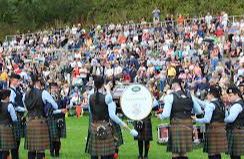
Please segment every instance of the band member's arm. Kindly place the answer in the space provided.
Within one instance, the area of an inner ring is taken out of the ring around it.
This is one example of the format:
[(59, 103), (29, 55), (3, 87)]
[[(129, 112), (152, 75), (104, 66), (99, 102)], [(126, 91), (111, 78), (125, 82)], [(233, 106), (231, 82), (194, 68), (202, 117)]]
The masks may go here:
[(205, 113), (203, 118), (196, 118), (196, 122), (201, 123), (210, 123), (212, 116), (213, 112), (215, 109), (215, 105), (212, 103), (208, 103), (205, 108)]
[(54, 114), (59, 114), (64, 112), (62, 110), (64, 109), (56, 109), (58, 110), (54, 110), (53, 113)]
[(58, 105), (57, 104), (54, 100), (52, 96), (45, 90), (43, 90), (42, 95), (42, 101), (43, 99), (44, 103), (48, 103), (47, 102), (51, 104), (54, 110), (57, 110), (58, 109)]
[(22, 100), (24, 108), (23, 107), (19, 107), (22, 108), (24, 111), (21, 112), (26, 112), (27, 111), (25, 103), (25, 94), (23, 94)]
[(202, 114), (203, 112), (200, 106), (197, 101), (193, 98), (192, 97), (193, 105), (193, 110), (195, 114)]
[(229, 115), (225, 117), (225, 120), (223, 120), (227, 123), (233, 123), (236, 119), (238, 116), (242, 111), (243, 110), (241, 105), (239, 104), (235, 104), (230, 108), (229, 113)]
[(152, 107), (154, 108), (158, 106), (159, 104), (159, 103), (154, 97), (153, 102), (153, 106)]
[(10, 103), (8, 106), (8, 111), (10, 115), (13, 122), (16, 122), (17, 120), (17, 116), (14, 108), (12, 104)]
[(170, 94), (164, 97), (164, 104), (163, 113), (159, 115), (160, 119), (170, 118), (168, 117), (170, 117), (173, 101), (173, 96), (174, 95)]
[(112, 121), (113, 119), (113, 121), (121, 126), (125, 126), (126, 124), (115, 114), (116, 112), (116, 105), (112, 98), (111, 94), (109, 93), (108, 92), (105, 98), (105, 101), (108, 106), (109, 116)]
[(201, 107), (202, 108), (204, 108), (205, 110), (206, 105), (207, 105), (205, 101), (203, 101), (192, 95), (192, 99), (198, 103)]
[(11, 93), (10, 94), (9, 100), (11, 103), (15, 103), (15, 99), (16, 95), (14, 91), (11, 89), (10, 88)]

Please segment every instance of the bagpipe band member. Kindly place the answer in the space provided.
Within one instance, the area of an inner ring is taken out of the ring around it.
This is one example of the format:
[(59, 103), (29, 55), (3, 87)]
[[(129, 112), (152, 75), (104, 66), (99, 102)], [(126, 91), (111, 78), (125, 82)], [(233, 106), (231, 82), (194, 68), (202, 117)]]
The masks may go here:
[[(9, 102), (9, 99), (11, 92), (10, 90), (5, 89), (0, 91), (0, 100), (1, 98), (0, 107), (0, 158), (3, 159), (7, 159), (9, 154), (9, 151), (13, 149), (16, 149), (17, 145), (16, 139), (14, 136), (12, 125), (17, 122), (17, 116), (14, 108), (12, 104), (12, 103)], [(16, 154), (12, 154), (12, 158), (16, 158)]]
[(47, 91), (42, 89), (42, 87), (44, 83), (41, 78), (36, 75), (32, 75), (32, 82), (33, 86), (26, 93), (24, 97), (24, 102), (28, 112), (28, 116), (27, 114), (28, 119), (26, 123), (26, 130), (25, 147), (28, 151), (28, 159), (41, 159), (45, 158), (45, 150), (49, 149), (50, 144), (48, 127), (45, 114), (44, 113), (44, 108), (46, 103), (51, 103), (52, 107), (54, 110), (58, 109), (58, 105), (57, 104), (52, 97)]
[[(135, 129), (138, 133), (138, 136), (134, 138), (136, 139), (134, 140), (138, 140), (138, 146), (139, 154), (138, 159), (148, 159), (148, 155), (150, 147), (150, 141), (154, 140), (153, 139), (152, 130), (151, 114), (151, 112), (146, 118), (140, 121), (136, 121), (135, 124)], [(154, 98), (153, 107), (156, 107), (158, 104), (157, 100), (155, 99)], [(144, 157), (143, 154), (143, 146), (144, 148)]]
[(61, 138), (66, 138), (66, 123), (65, 121), (66, 105), (65, 101), (62, 100), (59, 93), (59, 88), (57, 83), (51, 83), (50, 86), (50, 92), (52, 96), (58, 105), (58, 109), (57, 110), (53, 110), (49, 103), (46, 104), (48, 104), (47, 109), (49, 109), (48, 112), (49, 112), (47, 117), (49, 129), (50, 141), (50, 153), (52, 157), (59, 157), (61, 146)]
[(17, 142), (17, 146), (15, 149), (11, 150), (11, 154), (17, 158), (12, 158), (15, 159), (19, 159), (19, 149), (21, 138), (25, 136), (25, 127), (24, 114), (26, 111), (23, 101), (23, 96), (19, 89), (18, 89), (19, 87), (21, 78), (20, 75), (15, 74), (11, 74), (10, 79), (10, 86), (9, 88), (11, 92), (10, 97), (10, 102), (12, 102), (16, 112), (18, 121), (13, 125), (15, 135)]
[(204, 108), (205, 113), (203, 118), (197, 118), (195, 119), (197, 123), (206, 124), (206, 132), (205, 136), (203, 152), (209, 153), (208, 154), (208, 158), (211, 159), (221, 159), (221, 153), (223, 153), (227, 152), (227, 147), (228, 147), (224, 120), (225, 116), (225, 106), (222, 100), (221, 99), (221, 93), (222, 95), (221, 88), (218, 86), (211, 86), (208, 90), (207, 99), (207, 101), (201, 101), (198, 99), (200, 105), (204, 105), (205, 110)]
[(224, 121), (227, 123), (227, 128), (228, 150), (228, 154), (230, 155), (231, 159), (240, 159), (242, 154), (243, 156), (244, 154), (244, 103), (241, 92), (240, 91), (235, 85), (230, 85), (227, 90), (227, 94), (228, 94), (231, 105), (229, 109), (229, 110), (226, 111), (226, 116)]
[(193, 98), (192, 98), (190, 94), (186, 93), (184, 89), (182, 87), (182, 81), (179, 79), (173, 79), (171, 85), (173, 92), (169, 94), (164, 97), (164, 102), (165, 104), (163, 113), (159, 115), (159, 118), (163, 119), (168, 118), (170, 118), (169, 138), (168, 142), (167, 149), (168, 152), (172, 152), (172, 159), (187, 159), (187, 152), (193, 151), (192, 150), (192, 139), (193, 125), (191, 117), (192, 111), (196, 114), (201, 114), (202, 112), (201, 108), (197, 101)]
[[(90, 154), (91, 155), (91, 159), (97, 159), (100, 157), (103, 159), (112, 159), (114, 156), (116, 148), (116, 142), (114, 138), (111, 120), (123, 127), (129, 129), (127, 125), (115, 114), (116, 110), (116, 105), (113, 100), (110, 91), (111, 87), (110, 84), (108, 84), (104, 86), (104, 78), (101, 76), (95, 76), (94, 81), (95, 89), (94, 93), (89, 96), (89, 103), (90, 121), (88, 133), (89, 134), (88, 136), (86, 148), (86, 152)], [(136, 136), (138, 135), (137, 131), (133, 130), (129, 130), (132, 136)], [(105, 86), (106, 92), (105, 94), (104, 88)]]

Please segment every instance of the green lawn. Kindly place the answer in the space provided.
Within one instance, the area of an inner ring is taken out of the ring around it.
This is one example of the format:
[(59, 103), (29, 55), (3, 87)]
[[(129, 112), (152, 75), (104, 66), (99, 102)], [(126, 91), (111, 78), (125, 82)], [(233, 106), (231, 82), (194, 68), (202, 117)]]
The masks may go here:
[[(84, 152), (86, 141), (88, 121), (88, 118), (89, 117), (85, 116), (78, 119), (74, 117), (68, 117), (66, 121), (67, 121), (67, 129), (68, 135), (66, 139), (62, 141), (62, 147), (60, 159), (89, 159), (89, 155), (85, 154)], [(157, 142), (157, 127), (160, 123), (159, 119), (153, 118), (153, 129), (154, 141), (151, 142), (151, 148), (149, 154), (149, 158), (152, 159), (169, 159), (171, 158), (171, 154), (166, 152), (166, 146), (164, 145), (158, 145)], [(124, 131), (123, 130), (123, 135), (125, 144), (120, 148), (120, 159), (137, 159), (138, 150), (137, 149), (137, 142), (130, 136), (128, 132)], [(207, 159), (207, 155), (202, 153), (202, 148), (197, 148), (199, 149), (194, 149), (194, 151), (193, 152), (189, 154), (189, 158), (192, 159)], [(22, 140), (22, 144), (20, 150), (20, 158), (22, 159), (26, 159), (27, 157), (27, 151), (23, 149), (23, 141), (25, 140)], [(50, 159), (49, 152), (46, 152), (48, 158)], [(225, 159), (229, 158), (226, 156), (224, 156), (224, 159)]]

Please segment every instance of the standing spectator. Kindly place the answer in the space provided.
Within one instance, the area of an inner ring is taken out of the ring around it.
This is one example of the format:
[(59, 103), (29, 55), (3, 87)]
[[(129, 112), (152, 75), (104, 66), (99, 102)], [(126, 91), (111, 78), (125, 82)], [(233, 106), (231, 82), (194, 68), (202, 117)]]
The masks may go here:
[(160, 21), (160, 10), (157, 8), (155, 8), (152, 13), (153, 15), (153, 22), (156, 23)]

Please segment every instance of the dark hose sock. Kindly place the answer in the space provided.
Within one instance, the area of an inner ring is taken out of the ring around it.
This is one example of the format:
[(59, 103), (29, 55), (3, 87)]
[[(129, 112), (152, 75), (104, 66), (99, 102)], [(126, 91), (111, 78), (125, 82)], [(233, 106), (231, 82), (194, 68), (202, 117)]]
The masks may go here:
[(139, 156), (143, 156), (143, 141), (139, 141), (138, 139), (138, 144), (139, 152)]

